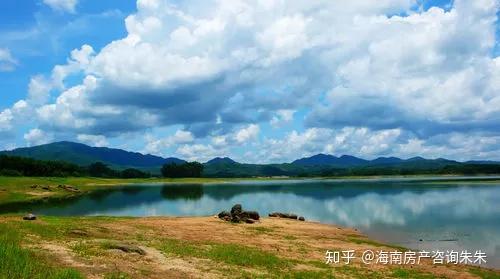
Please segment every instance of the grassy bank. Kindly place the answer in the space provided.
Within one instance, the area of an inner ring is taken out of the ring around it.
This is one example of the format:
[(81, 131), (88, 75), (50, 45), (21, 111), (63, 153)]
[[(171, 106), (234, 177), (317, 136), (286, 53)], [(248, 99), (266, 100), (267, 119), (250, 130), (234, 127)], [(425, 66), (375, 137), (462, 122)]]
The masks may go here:
[(419, 265), (364, 265), (358, 259), (348, 265), (343, 264), (329, 265), (324, 263), (325, 250), (341, 250), (352, 249), (359, 251), (367, 249), (391, 251), (402, 249), (371, 241), (355, 230), (313, 223), (270, 218), (266, 218), (253, 225), (227, 223), (213, 217), (185, 218), (123, 218), (101, 217), (53, 217), (43, 216), (34, 222), (22, 221), (18, 215), (0, 216), (0, 278), (83, 278), (88, 277), (111, 278), (311, 278), (499, 278), (500, 272), (476, 267), (433, 265), (429, 261)]

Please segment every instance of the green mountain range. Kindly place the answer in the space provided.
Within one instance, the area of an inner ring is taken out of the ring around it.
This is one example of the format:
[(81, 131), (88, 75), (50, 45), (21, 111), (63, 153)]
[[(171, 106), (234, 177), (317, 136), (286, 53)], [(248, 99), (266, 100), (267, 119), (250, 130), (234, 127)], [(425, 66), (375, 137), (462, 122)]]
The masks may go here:
[[(267, 176), (337, 176), (360, 175), (451, 174), (496, 174), (500, 173), (500, 163), (489, 161), (477, 161), (461, 162), (439, 158), (440, 159), (427, 159), (420, 157), (415, 157), (408, 159), (403, 159), (395, 157), (380, 157), (373, 160), (367, 160), (353, 156), (345, 155), (338, 157), (326, 154), (318, 154), (313, 156), (296, 160), (290, 163), (272, 164), (254, 164), (240, 163), (228, 158), (215, 158), (204, 163), (204, 176), (211, 177), (244, 177)], [(182, 159), (172, 157), (168, 158), (111, 148), (101, 147), (92, 147), (84, 144), (65, 141), (5, 151), (0, 152), (0, 154), (31, 158), (41, 160), (52, 160), (70, 162), (82, 166), (86, 166), (96, 162), (102, 162), (113, 168), (120, 170), (128, 168), (135, 168), (155, 174), (159, 174), (162, 165), (172, 163), (185, 163)]]

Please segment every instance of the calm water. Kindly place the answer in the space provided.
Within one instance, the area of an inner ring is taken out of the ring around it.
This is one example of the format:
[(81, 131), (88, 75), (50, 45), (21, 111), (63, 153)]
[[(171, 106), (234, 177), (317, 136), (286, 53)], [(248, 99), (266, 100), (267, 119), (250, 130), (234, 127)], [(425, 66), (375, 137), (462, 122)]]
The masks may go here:
[(263, 216), (273, 211), (290, 212), (305, 216), (309, 220), (313, 220), (357, 228), (373, 238), (416, 249), (437, 250), (464, 250), (475, 251), (480, 249), (488, 254), (489, 266), (500, 268), (500, 183), (484, 182), (460, 182), (434, 183), (423, 180), (416, 181), (385, 179), (386, 180), (328, 181), (309, 180), (304, 181), (241, 182), (232, 184), (182, 185), (142, 185), (122, 187), (111, 191), (104, 191), (62, 203), (54, 204), (34, 209), (35, 213), (50, 215), (104, 215), (127, 216), (155, 216), (159, 215), (180, 216), (199, 216), (212, 215), (222, 210), (228, 210), (234, 203), (241, 203), (247, 210), (258, 210)]

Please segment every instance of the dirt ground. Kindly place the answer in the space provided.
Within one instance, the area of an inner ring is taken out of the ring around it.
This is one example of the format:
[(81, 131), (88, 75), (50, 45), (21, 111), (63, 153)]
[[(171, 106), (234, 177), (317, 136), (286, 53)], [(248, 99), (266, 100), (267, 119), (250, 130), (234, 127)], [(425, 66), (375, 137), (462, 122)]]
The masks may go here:
[[(9, 224), (24, 234), (27, 241), (25, 245), (51, 259), (57, 265), (76, 268), (89, 278), (500, 278), (500, 272), (461, 265), (433, 265), (429, 259), (417, 265), (405, 265), (363, 264), (360, 258), (362, 252), (369, 249), (375, 251), (404, 251), (404, 248), (381, 244), (369, 239), (356, 230), (312, 222), (275, 218), (264, 218), (254, 224), (234, 224), (223, 221), (215, 217), (192, 217), (186, 218), (162, 217), (140, 218), (106, 218), (92, 217), (80, 218), (72, 217), (67, 219), (52, 217), (47, 219), (42, 216), (39, 220), (32, 222), (20, 221), (18, 217), (0, 217), (0, 221)], [(351, 263), (326, 264), (326, 250), (335, 251), (355, 250), (357, 258)]]

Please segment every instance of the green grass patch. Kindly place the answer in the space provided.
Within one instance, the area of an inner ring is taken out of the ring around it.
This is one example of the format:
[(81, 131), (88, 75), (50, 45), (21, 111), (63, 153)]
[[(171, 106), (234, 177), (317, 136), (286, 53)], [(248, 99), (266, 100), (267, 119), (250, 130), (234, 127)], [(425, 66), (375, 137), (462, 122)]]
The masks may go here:
[(102, 251), (98, 246), (92, 245), (85, 241), (78, 241), (70, 246), (71, 250), (76, 254), (81, 257), (87, 259), (94, 257), (103, 255)]
[(357, 244), (365, 244), (376, 247), (389, 247), (395, 249), (399, 251), (405, 251), (409, 249), (400, 246), (388, 244), (384, 244), (379, 242), (364, 238), (354, 237), (349, 237), (346, 239), (350, 242)]
[(478, 268), (479, 267), (474, 267), (469, 269), (469, 273), (470, 273), (479, 277), (483, 279), (500, 279), (500, 272), (498, 271), (491, 270)]
[[(418, 279), (428, 279), (437, 278), (432, 274), (419, 271), (400, 268), (398, 268), (393, 270), (392, 276), (396, 278)], [(446, 277), (441, 277), (444, 278)]]
[(281, 258), (271, 253), (254, 248), (241, 245), (233, 244), (207, 243), (195, 243), (171, 239), (163, 240), (160, 249), (165, 253), (182, 257), (191, 257), (207, 259), (232, 265), (259, 268), (263, 268), (271, 270), (287, 268), (291, 267), (291, 262)]
[(0, 224), (0, 278), (5, 279), (15, 278), (38, 279), (77, 279), (84, 278), (79, 272), (73, 269), (61, 268), (53, 267), (44, 262), (42, 257), (33, 253), (31, 250), (20, 247), (20, 237), (9, 229), (6, 225)]

